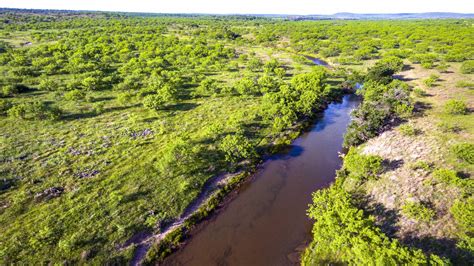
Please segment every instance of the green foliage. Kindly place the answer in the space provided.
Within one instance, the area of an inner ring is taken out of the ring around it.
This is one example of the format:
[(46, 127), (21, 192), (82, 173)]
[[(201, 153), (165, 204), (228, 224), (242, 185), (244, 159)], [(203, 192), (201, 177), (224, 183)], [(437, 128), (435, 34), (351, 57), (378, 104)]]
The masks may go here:
[(258, 87), (258, 85), (255, 79), (250, 77), (246, 77), (241, 79), (235, 83), (234, 84), (234, 89), (241, 95), (258, 95), (260, 91)]
[(410, 201), (405, 203), (402, 207), (402, 213), (409, 218), (414, 219), (418, 221), (427, 222), (431, 221), (434, 218), (435, 214), (434, 210), (433, 210), (427, 206), (427, 205), (420, 202), (414, 202)]
[(467, 114), (468, 110), (467, 106), (465, 102), (460, 100), (451, 99), (447, 101), (446, 102), (444, 106), (444, 110), (447, 114), (454, 115), (463, 115)]
[(46, 79), (42, 79), (39, 84), (38, 87), (40, 90), (51, 91), (59, 90), (59, 85), (57, 81), (53, 79), (45, 78)]
[(415, 135), (419, 134), (419, 130), (412, 126), (413, 125), (406, 124), (404, 124), (400, 126), (399, 125), (398, 129), (401, 134), (405, 136), (417, 136)]
[(120, 104), (126, 106), (124, 105), (129, 105), (132, 101), (135, 95), (133, 93), (129, 92), (122, 92), (117, 95), (117, 100)]
[[(429, 260), (420, 250), (412, 249), (401, 246), (397, 240), (392, 240), (382, 233), (380, 229), (375, 225), (374, 218), (366, 215), (363, 211), (356, 207), (356, 203), (352, 196), (342, 188), (342, 179), (338, 179), (334, 185), (327, 189), (319, 190), (313, 194), (313, 201), (308, 211), (308, 216), (314, 220), (312, 232), (313, 236), (313, 241), (307, 249), (303, 256), (302, 265), (336, 264), (373, 265), (428, 264)], [(433, 255), (431, 259), (440, 259)]]
[(12, 105), (8, 100), (0, 99), (0, 115), (6, 115), (8, 111), (12, 106)]
[(217, 80), (211, 78), (207, 78), (203, 80), (202, 80), (200, 84), (196, 89), (194, 93), (195, 95), (202, 96), (207, 96), (216, 95), (220, 93), (221, 89), (219, 85)]
[(402, 70), (403, 66), (403, 60), (397, 57), (386, 57), (376, 62), (374, 66), (369, 69), (366, 79), (386, 84), (390, 83), (393, 79), (392, 75)]
[(409, 166), (413, 170), (418, 170), (431, 171), (432, 167), (432, 164), (425, 161), (417, 161)]
[[(474, 218), (474, 196), (469, 197), (454, 201), (456, 202), (451, 206), (450, 211), (454, 218), (460, 230), (458, 234), (461, 240), (457, 246), (462, 249), (463, 249), (472, 254), (474, 251)], [(463, 260), (468, 262), (468, 257)]]
[(56, 120), (60, 118), (61, 114), (61, 110), (57, 108), (49, 106), (42, 102), (33, 102), (29, 103), (22, 103), (14, 106), (9, 109), (7, 113), (10, 117), (15, 118), (19, 118), (27, 120)]
[(460, 69), (462, 73), (466, 74), (470, 74), (474, 73), (474, 60), (470, 60), (463, 62)]
[(81, 101), (85, 100), (86, 96), (87, 95), (85, 91), (76, 89), (74, 89), (74, 90), (66, 92), (64, 95), (64, 99), (68, 101)]
[(10, 97), (20, 92), (19, 91), (17, 87), (18, 86), (12, 85), (7, 85), (3, 87), (2, 90), (1, 96), (4, 97)]
[(470, 143), (458, 143), (460, 144), (456, 144), (451, 147), (451, 151), (454, 153), (457, 158), (461, 160), (470, 164), (474, 164), (474, 144)]
[(393, 80), (390, 84), (386, 85), (373, 82), (369, 82), (365, 83), (363, 88), (357, 92), (363, 96), (363, 103), (353, 113), (353, 119), (344, 137), (344, 146), (348, 147), (360, 144), (369, 139), (379, 134), (380, 130), (391, 121), (395, 119), (405, 118), (411, 116), (413, 109), (409, 95), (410, 91), (407, 85), (401, 81)]
[(244, 159), (251, 159), (255, 157), (256, 153), (254, 145), (250, 141), (250, 140), (241, 134), (233, 134), (231, 135), (226, 135), (222, 140), (219, 145), (219, 149), (225, 154), (225, 160), (228, 162), (235, 163)]
[(376, 179), (378, 174), (382, 171), (382, 163), (383, 159), (379, 156), (373, 155), (366, 155), (358, 153), (357, 148), (351, 147), (348, 152), (344, 157), (344, 163), (343, 168), (349, 172), (349, 176), (355, 179), (364, 181), (362, 180)]
[(462, 81), (457, 81), (456, 83), (456, 87), (459, 88), (465, 88), (474, 89), (474, 82), (465, 81), (461, 80)]
[(425, 91), (422, 89), (418, 87), (417, 87), (413, 89), (413, 93), (417, 96), (419, 97), (423, 97), (427, 95), (426, 91)]
[(430, 75), (430, 77), (424, 80), (423, 81), (424, 85), (428, 87), (429, 88), (434, 87), (439, 78), (439, 76), (435, 74), (431, 74), (433, 75)]
[(143, 106), (149, 109), (153, 110), (157, 110), (161, 109), (166, 101), (165, 100), (162, 96), (155, 94), (151, 94), (153, 95), (147, 95), (143, 100)]

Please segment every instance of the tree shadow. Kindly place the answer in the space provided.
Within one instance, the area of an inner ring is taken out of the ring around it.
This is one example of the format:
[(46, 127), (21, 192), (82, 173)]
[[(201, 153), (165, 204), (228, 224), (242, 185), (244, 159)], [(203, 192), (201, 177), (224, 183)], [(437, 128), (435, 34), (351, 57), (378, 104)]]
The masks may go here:
[(94, 97), (92, 101), (93, 102), (100, 102), (107, 101), (115, 99), (114, 97), (106, 96), (102, 97)]
[(83, 119), (92, 118), (108, 112), (119, 111), (125, 110), (134, 107), (138, 106), (138, 104), (134, 105), (128, 106), (119, 106), (107, 108), (103, 111), (99, 113), (94, 111), (90, 111), (81, 113), (76, 113), (66, 114), (62, 116), (62, 120), (70, 121), (78, 119)]
[(422, 237), (418, 237), (410, 235), (401, 239), (401, 243), (406, 245), (420, 249), (424, 252), (430, 254), (435, 254), (442, 257), (448, 257), (454, 265), (474, 265), (474, 254), (473, 254), (467, 250), (460, 248), (457, 244), (459, 240), (447, 238), (437, 238), (430, 236)]
[(393, 171), (399, 168), (404, 164), (404, 160), (402, 159), (397, 160), (393, 160), (385, 159), (382, 163), (383, 167), (383, 171), (386, 172)]
[(178, 103), (171, 105), (166, 106), (163, 110), (170, 111), (188, 111), (193, 109), (199, 106), (199, 104), (193, 103), (187, 103), (183, 102), (185, 103)]
[(413, 69), (415, 68), (410, 65), (405, 65), (404, 63), (402, 70), (403, 71), (408, 71)]
[(414, 116), (419, 117), (424, 116), (427, 110), (428, 110), (432, 109), (432, 105), (433, 104), (424, 102), (418, 101), (417, 100), (414, 104), (414, 110), (413, 108), (414, 114)]
[(367, 200), (366, 206), (365, 208), (368, 213), (376, 217), (376, 223), (381, 229), (384, 234), (391, 238), (394, 238), (399, 229), (398, 223), (400, 216), (395, 210), (387, 209), (384, 205), (380, 203)]
[(409, 81), (418, 80), (415, 78), (408, 78), (404, 75), (393, 75), (393, 78), (396, 79), (407, 82)]

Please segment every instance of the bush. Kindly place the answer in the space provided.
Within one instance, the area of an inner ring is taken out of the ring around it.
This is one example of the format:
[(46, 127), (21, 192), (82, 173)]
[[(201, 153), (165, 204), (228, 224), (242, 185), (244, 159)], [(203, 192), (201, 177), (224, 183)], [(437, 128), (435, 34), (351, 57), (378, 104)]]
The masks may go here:
[(390, 83), (393, 79), (392, 75), (402, 70), (403, 66), (403, 60), (397, 57), (391, 56), (377, 61), (373, 67), (369, 69), (367, 76), (367, 80), (370, 80), (386, 84)]
[(438, 75), (433, 74), (431, 75), (430, 76), (430, 77), (424, 80), (423, 79), (423, 83), (426, 84), (424, 85), (430, 88), (435, 86), (437, 81), (438, 81), (439, 77)]
[(2, 88), (2, 94), (1, 92), (2, 97), (8, 97), (13, 95), (17, 93), (18, 92), (15, 88), (15, 86), (11, 85), (7, 85)]
[(406, 202), (402, 207), (402, 212), (406, 217), (417, 220), (418, 221), (427, 222), (431, 221), (434, 217), (435, 215), (435, 211), (431, 209), (425, 204), (418, 202)]
[(456, 115), (463, 115), (467, 114), (468, 110), (466, 103), (464, 101), (451, 99), (446, 102), (444, 107), (445, 111), (447, 114)]
[(398, 130), (402, 135), (407, 136), (414, 136), (418, 134), (419, 132), (419, 130), (415, 128), (411, 125), (407, 124), (404, 124), (400, 126), (399, 125)]
[(457, 223), (462, 229), (471, 233), (471, 234), (474, 233), (474, 197), (468, 197), (470, 198), (455, 201), (450, 210), (451, 213), (455, 219)]
[(344, 163), (343, 168), (349, 172), (349, 176), (354, 178), (358, 180), (362, 180), (375, 179), (382, 169), (382, 163), (383, 159), (379, 156), (373, 155), (365, 155), (361, 154), (352, 146), (347, 153), (344, 158)]
[(463, 74), (470, 74), (474, 73), (474, 60), (469, 60), (464, 62), (463, 62), (460, 69)]
[(143, 106), (149, 109), (153, 110), (157, 110), (161, 108), (165, 102), (164, 100), (160, 95), (152, 94), (153, 95), (148, 95), (144, 97), (143, 102)]
[(474, 144), (468, 143), (460, 143), (451, 147), (451, 151), (455, 154), (457, 158), (470, 164), (474, 164)]
[(12, 106), (12, 105), (9, 101), (1, 99), (0, 100), (0, 115), (4, 115), (8, 113), (7, 112)]
[(417, 87), (413, 89), (413, 93), (417, 96), (419, 97), (423, 97), (427, 95), (426, 93), (427, 92), (422, 89), (418, 87)]
[(439, 181), (449, 184), (453, 184), (456, 185), (460, 179), (457, 175), (457, 173), (453, 170), (442, 168), (435, 170), (433, 174), (434, 178), (438, 180)]
[(7, 113), (10, 117), (19, 118), (27, 120), (56, 120), (60, 118), (61, 114), (61, 110), (57, 108), (51, 107), (42, 102), (33, 102), (31, 103), (24, 103), (16, 105), (9, 109)]
[(202, 80), (193, 95), (198, 96), (211, 96), (220, 93), (221, 89), (219, 85), (217, 80), (211, 78), (207, 78), (203, 80)]
[(466, 88), (473, 89), (474, 87), (474, 82), (464, 81), (457, 81), (456, 83), (456, 87), (459, 88)]
[(116, 100), (117, 98), (118, 103), (120, 103), (122, 105), (129, 105), (132, 100), (134, 96), (134, 94), (130, 92), (123, 92), (118, 94)]
[(460, 131), (464, 129), (463, 128), (456, 124), (453, 125), (449, 123), (445, 122), (441, 122), (437, 124), (438, 128), (443, 132), (447, 133), (449, 132), (453, 132), (455, 133)]
[(246, 137), (240, 134), (233, 135), (226, 135), (219, 145), (219, 149), (224, 152), (226, 161), (234, 163), (244, 159), (249, 159), (253, 158), (256, 154), (254, 146)]
[(73, 90), (68, 92), (67, 91), (64, 95), (64, 99), (68, 101), (81, 101), (85, 99), (86, 95), (86, 94), (84, 91), (76, 89)]
[(432, 168), (432, 164), (425, 161), (418, 161), (410, 165), (410, 168), (413, 170), (419, 170), (430, 171)]
[(42, 79), (39, 84), (38, 87), (40, 90), (51, 91), (57, 90), (59, 89), (59, 85), (57, 81), (50, 79)]

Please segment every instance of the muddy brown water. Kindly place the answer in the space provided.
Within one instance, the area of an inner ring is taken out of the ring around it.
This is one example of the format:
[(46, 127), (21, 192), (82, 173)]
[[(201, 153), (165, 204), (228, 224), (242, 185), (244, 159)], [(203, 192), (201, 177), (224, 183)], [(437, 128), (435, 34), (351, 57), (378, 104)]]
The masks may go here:
[(355, 95), (348, 95), (343, 98), (342, 102), (330, 104), (321, 118), (316, 121), (312, 129), (294, 141), (288, 153), (272, 157), (264, 163), (252, 179), (226, 207), (199, 228), (193, 232), (187, 244), (167, 259), (163, 265), (246, 265), (294, 265), (304, 245), (310, 241), (311, 222), (305, 213), (311, 201), (311, 195), (314, 191), (328, 186), (335, 179), (335, 171), (342, 165), (338, 154), (342, 149), (343, 136), (350, 121), (350, 112), (358, 105), (359, 101)]

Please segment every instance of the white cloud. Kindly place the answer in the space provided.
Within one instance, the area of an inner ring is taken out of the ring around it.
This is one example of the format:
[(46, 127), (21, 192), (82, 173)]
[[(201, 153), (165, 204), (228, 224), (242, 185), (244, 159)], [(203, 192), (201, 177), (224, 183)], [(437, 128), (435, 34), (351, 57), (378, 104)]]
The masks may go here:
[(112, 11), (147, 12), (172, 13), (212, 13), (235, 14), (239, 13), (266, 14), (331, 14), (339, 12), (368, 13), (435, 12), (439, 11), (446, 12), (474, 13), (474, 5), (472, 0), (432, 0), (428, 1), (420, 0), (401, 0), (393, 1), (371, 0), (269, 0), (147, 0), (28, 0), (0, 0), (0, 7), (47, 9), (95, 10)]

